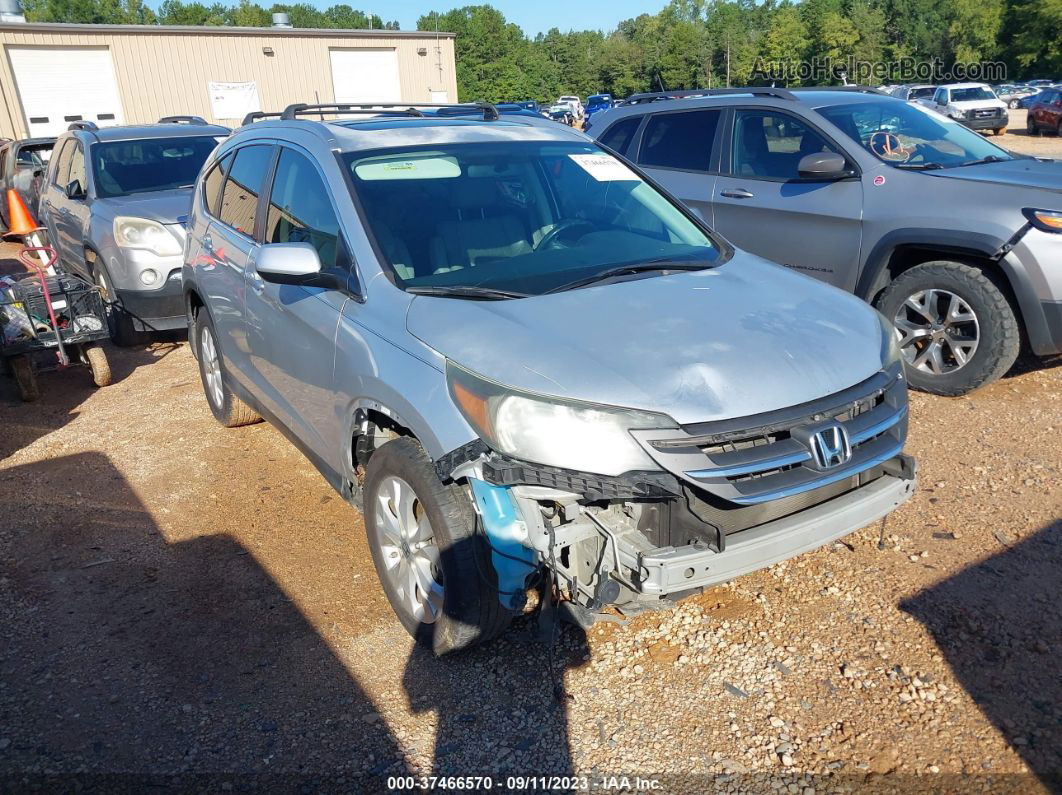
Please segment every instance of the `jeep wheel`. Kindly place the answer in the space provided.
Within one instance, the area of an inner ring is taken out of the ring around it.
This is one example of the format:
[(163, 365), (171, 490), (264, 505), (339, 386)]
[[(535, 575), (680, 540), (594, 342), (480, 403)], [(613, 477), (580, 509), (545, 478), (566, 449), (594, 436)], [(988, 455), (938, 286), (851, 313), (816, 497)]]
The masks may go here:
[(936, 261), (921, 264), (905, 272), (889, 285), (876, 302), (877, 308), (895, 324), (905, 364), (905, 371), (911, 387), (931, 393), (951, 396), (964, 394), (999, 378), (1011, 367), (1018, 355), (1020, 343), (1018, 323), (1010, 303), (992, 278), (982, 270), (959, 262)]
[(442, 484), (421, 445), (413, 439), (402, 437), (383, 444), (369, 459), (364, 486), (365, 523), (373, 561), (384, 592), (403, 626), (418, 642), (441, 655), (492, 640), (506, 628), (513, 614), (501, 604), (497, 591), (496, 578), (485, 539), (476, 531), (476, 520), (470, 498), (460, 486)]
[(132, 318), (124, 309), (117, 295), (111, 290), (109, 278), (106, 274), (103, 266), (97, 261), (92, 268), (95, 281), (100, 290), (103, 301), (109, 331), (112, 341), (120, 347), (128, 347), (139, 344), (146, 344), (149, 340), (148, 334), (135, 330)]
[(260, 416), (240, 398), (232, 392), (227, 383), (224, 364), (217, 344), (215, 332), (205, 308), (200, 310), (196, 317), (195, 332), (196, 343), (200, 353), (198, 361), (201, 377), (208, 404), (216, 420), (225, 427), (235, 427), (253, 423), (262, 420)]

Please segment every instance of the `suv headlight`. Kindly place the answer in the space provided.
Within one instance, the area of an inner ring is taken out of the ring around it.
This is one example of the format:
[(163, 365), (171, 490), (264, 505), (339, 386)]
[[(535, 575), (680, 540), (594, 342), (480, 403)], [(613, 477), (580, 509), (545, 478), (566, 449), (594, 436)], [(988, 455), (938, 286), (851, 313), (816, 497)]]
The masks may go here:
[(899, 343), (899, 333), (892, 322), (879, 312), (876, 312), (882, 332), (881, 345), (881, 353), (882, 369), (888, 369), (898, 362), (902, 355)]
[(114, 219), (113, 226), (114, 239), (119, 247), (126, 248), (148, 250), (159, 256), (181, 255), (184, 250), (176, 237), (157, 221), (143, 218), (119, 216)]
[(632, 429), (676, 428), (676, 423), (666, 415), (561, 399), (516, 390), (480, 377), (457, 365), (447, 362), (447, 380), (451, 397), (465, 418), (481, 438), (495, 450), (515, 458), (550, 466), (605, 475), (617, 475), (630, 471), (659, 469), (656, 463), (646, 454), (628, 432)]

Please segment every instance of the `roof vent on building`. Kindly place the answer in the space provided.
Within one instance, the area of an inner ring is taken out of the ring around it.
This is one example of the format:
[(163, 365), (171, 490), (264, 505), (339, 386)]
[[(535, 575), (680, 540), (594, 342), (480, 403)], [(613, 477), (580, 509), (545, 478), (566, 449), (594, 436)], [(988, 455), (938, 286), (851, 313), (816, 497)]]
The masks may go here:
[[(288, 13), (283, 12), (272, 13), (272, 27), (277, 28), (292, 28)], [(13, 0), (0, 0), (0, 2), (10, 2)]]
[(26, 21), (20, 0), (0, 0), (0, 23), (25, 23)]

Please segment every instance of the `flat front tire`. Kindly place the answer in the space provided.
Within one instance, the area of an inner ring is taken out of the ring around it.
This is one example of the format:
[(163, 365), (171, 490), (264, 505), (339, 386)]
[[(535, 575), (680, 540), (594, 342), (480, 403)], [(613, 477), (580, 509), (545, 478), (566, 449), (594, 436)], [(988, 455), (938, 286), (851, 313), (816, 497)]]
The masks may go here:
[(935, 394), (950, 396), (965, 394), (997, 379), (1007, 372), (1016, 360), (1020, 347), (1019, 325), (1013, 309), (999, 284), (985, 271), (964, 263), (949, 261), (934, 261), (918, 265), (904, 272), (881, 293), (875, 305), (896, 327), (910, 387)]
[(386, 596), (403, 626), (419, 643), (441, 655), (487, 642), (505, 630), (513, 614), (499, 600), (496, 577), (485, 538), (477, 532), (476, 517), (469, 496), (459, 485), (441, 483), (427, 454), (415, 439), (401, 437), (388, 442), (375, 451), (368, 462), (364, 487), (365, 523), (373, 561)]
[(216, 420), (225, 427), (236, 427), (253, 423), (261, 420), (261, 416), (231, 390), (220, 351), (215, 330), (205, 309), (201, 309), (196, 316), (195, 331), (195, 343), (199, 352), (198, 362), (204, 390), (208, 404)]

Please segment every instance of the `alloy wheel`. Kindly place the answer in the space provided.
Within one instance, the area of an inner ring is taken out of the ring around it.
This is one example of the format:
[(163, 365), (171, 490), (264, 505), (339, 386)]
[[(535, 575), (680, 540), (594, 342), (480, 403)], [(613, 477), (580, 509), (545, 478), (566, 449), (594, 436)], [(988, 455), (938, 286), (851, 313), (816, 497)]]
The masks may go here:
[(979, 343), (979, 327), (977, 317), (968, 303), (955, 293), (941, 289), (926, 289), (910, 295), (899, 308), (893, 320), (897, 333), (902, 353), (909, 367), (937, 375), (954, 372), (966, 365), (974, 355)]
[(212, 333), (209, 327), (202, 328), (200, 339), (200, 353), (202, 358), (204, 377), (206, 382), (207, 392), (214, 406), (219, 410), (223, 409), (224, 401), (223, 384), (220, 363), (216, 346), (213, 340)]
[(380, 534), (384, 574), (389, 580), (400, 602), (419, 623), (434, 623), (442, 614), (443, 596), (439, 551), (427, 513), (410, 484), (398, 476), (388, 476), (381, 481), (377, 494), (376, 526)]

